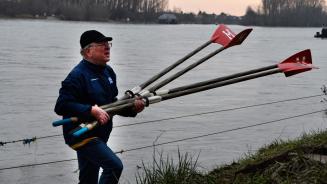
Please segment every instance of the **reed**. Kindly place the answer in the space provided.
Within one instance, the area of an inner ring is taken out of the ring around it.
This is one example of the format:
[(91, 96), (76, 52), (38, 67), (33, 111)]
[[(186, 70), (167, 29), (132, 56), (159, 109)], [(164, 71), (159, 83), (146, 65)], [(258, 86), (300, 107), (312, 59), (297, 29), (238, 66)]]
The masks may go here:
[(172, 157), (168, 155), (163, 157), (163, 153), (157, 153), (153, 155), (153, 160), (151, 164), (147, 165), (143, 162), (141, 167), (136, 176), (136, 183), (139, 184), (197, 184), (203, 183), (203, 174), (197, 170), (198, 166), (198, 162), (199, 154), (196, 158), (188, 153), (182, 154), (178, 148), (178, 159), (176, 163)]

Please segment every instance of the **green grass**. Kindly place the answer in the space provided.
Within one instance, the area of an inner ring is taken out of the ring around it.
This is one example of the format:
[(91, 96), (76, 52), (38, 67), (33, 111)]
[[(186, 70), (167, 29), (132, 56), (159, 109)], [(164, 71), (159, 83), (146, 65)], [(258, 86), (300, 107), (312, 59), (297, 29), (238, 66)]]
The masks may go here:
[(327, 152), (327, 131), (321, 131), (306, 134), (295, 140), (277, 140), (270, 144), (263, 147), (253, 154), (246, 155), (241, 159), (228, 165), (224, 165), (206, 173), (198, 171), (198, 157), (195, 158), (188, 153), (182, 154), (178, 150), (178, 159), (176, 162), (169, 156), (164, 157), (162, 153), (154, 156), (152, 164), (148, 165), (143, 164), (136, 178), (138, 184), (231, 184), (268, 184), (272, 183), (281, 184), (287, 184), (300, 183), (302, 184), (327, 183), (327, 164), (309, 158), (305, 155), (319, 151)]
[(136, 183), (139, 184), (184, 184), (201, 183), (202, 176), (197, 170), (197, 163), (198, 157), (195, 158), (187, 153), (182, 155), (178, 149), (178, 159), (177, 163), (169, 156), (164, 157), (162, 153), (153, 156), (153, 160), (151, 165), (146, 165), (142, 163), (141, 171), (139, 171), (136, 177)]

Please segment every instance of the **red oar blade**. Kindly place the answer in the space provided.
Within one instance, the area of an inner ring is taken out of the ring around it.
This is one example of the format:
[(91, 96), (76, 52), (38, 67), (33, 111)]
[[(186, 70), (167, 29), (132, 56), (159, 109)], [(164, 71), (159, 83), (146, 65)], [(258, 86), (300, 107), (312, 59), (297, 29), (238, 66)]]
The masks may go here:
[(220, 24), (219, 26), (214, 33), (211, 38), (211, 40), (213, 43), (217, 43), (223, 45), (224, 47), (228, 45), (229, 43), (236, 35), (233, 31), (223, 24)]
[(288, 58), (279, 64), (278, 63), (278, 67), (283, 73), (284, 71), (285, 76), (287, 77), (313, 69), (313, 68), (317, 68), (312, 65), (312, 60), (311, 53), (309, 49), (302, 51)]
[(215, 43), (221, 44), (223, 47), (227, 48), (235, 45), (239, 45), (245, 40), (252, 30), (253, 29), (248, 29), (244, 30), (238, 34), (235, 34), (233, 31), (223, 24), (220, 24), (220, 25), (216, 30), (212, 36), (211, 39), (212, 42)]

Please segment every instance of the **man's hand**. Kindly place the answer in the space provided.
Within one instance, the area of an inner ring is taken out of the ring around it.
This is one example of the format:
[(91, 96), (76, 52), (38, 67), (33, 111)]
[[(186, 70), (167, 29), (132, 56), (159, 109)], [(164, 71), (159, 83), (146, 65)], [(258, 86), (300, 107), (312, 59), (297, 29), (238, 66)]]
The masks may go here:
[(108, 113), (96, 105), (94, 105), (93, 107), (92, 105), (91, 114), (94, 118), (95, 117), (98, 122), (102, 125), (106, 124), (110, 119), (110, 117)]
[(144, 107), (145, 107), (145, 103), (141, 98), (137, 98), (134, 102), (134, 109), (136, 113), (138, 113), (142, 111), (143, 111)]

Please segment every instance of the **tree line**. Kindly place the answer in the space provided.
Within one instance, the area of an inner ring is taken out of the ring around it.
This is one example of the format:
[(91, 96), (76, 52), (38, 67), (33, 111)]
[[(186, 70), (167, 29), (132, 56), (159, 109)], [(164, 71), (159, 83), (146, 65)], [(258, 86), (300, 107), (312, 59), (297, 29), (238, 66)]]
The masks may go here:
[(110, 20), (123, 21), (131, 21), (150, 22), (155, 20), (160, 12), (164, 12), (167, 8), (168, 0), (0, 0), (0, 15), (8, 17), (46, 17), (51, 16), (66, 20), (106, 21)]
[(214, 14), (208, 14), (202, 10), (197, 13), (185, 13), (180, 10), (176, 10), (172, 11), (168, 10), (168, 4), (169, 0), (0, 0), (0, 16), (25, 18), (46, 17), (53, 17), (64, 20), (107, 21), (113, 21), (143, 23), (153, 23), (157, 22), (159, 16), (164, 13), (171, 13), (175, 14), (179, 23), (218, 24), (222, 23), (227, 24), (255, 25), (260, 26), (318, 26), (327, 25), (327, 17), (325, 5), (325, 0), (262, 0), (261, 5), (255, 9), (248, 7), (245, 16), (238, 17), (222, 13), (218, 15)]
[(184, 13), (179, 9), (172, 11), (168, 10), (168, 4), (169, 0), (0, 0), (0, 16), (23, 18), (45, 18), (52, 17), (63, 20), (92, 21), (117, 21), (124, 22), (147, 23), (153, 23), (157, 22), (159, 16), (164, 13), (171, 13), (175, 14), (179, 23), (193, 23), (204, 24), (221, 23), (238, 24), (240, 19), (239, 17), (228, 15), (222, 12), (220, 15), (212, 14), (208, 14), (203, 11), (199, 11), (197, 14), (193, 13)]
[(247, 25), (270, 26), (321, 26), (327, 23), (327, 15), (325, 9), (325, 0), (262, 0), (262, 4), (258, 8), (257, 10), (254, 10), (250, 7), (248, 7), (245, 15), (242, 19), (241, 24)]

